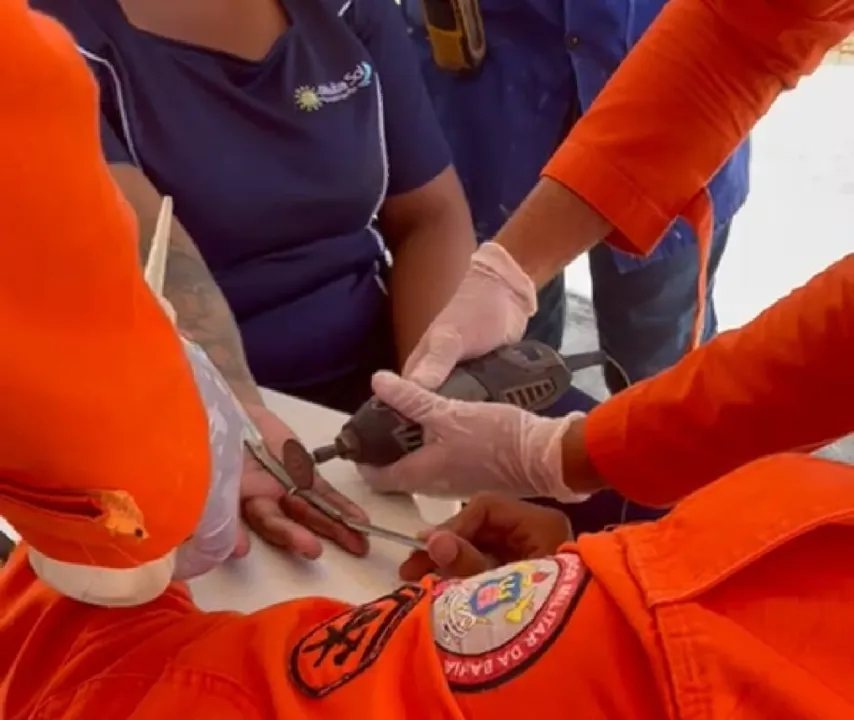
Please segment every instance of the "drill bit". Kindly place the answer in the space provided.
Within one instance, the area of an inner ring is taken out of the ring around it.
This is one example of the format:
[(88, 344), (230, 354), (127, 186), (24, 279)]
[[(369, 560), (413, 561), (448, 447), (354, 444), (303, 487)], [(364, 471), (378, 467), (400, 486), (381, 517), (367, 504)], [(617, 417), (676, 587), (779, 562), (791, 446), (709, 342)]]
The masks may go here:
[(311, 454), (316, 465), (319, 465), (341, 456), (341, 453), (337, 445), (334, 443), (316, 448)]

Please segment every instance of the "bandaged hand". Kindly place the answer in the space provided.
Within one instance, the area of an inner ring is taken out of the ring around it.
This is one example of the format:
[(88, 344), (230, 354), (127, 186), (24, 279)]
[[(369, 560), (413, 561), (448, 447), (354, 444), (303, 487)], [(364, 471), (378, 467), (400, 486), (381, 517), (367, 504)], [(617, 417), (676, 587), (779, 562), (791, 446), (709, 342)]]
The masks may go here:
[(178, 550), (175, 573), (176, 578), (185, 580), (201, 575), (227, 559), (235, 549), (240, 526), (239, 501), (240, 482), (243, 466), (243, 447), (244, 425), (243, 413), (221, 375), (202, 348), (182, 337), (184, 349), (191, 366), (198, 389), (208, 417), (209, 437), (212, 473), (206, 503), (196, 531)]
[(473, 254), (470, 266), (456, 293), (431, 324), (403, 367), (403, 376), (431, 389), (438, 388), (461, 359), (479, 357), (500, 346), (515, 342), (522, 338), (529, 318), (535, 313), (537, 306), (535, 285), (503, 247), (490, 242), (483, 245)]
[(511, 405), (492, 403), (474, 403), (445, 399), (411, 382), (388, 372), (378, 372), (373, 379), (373, 390), (377, 397), (405, 417), (421, 425), (424, 432), (424, 446), (391, 465), (383, 468), (360, 466), (360, 472), (372, 488), (380, 492), (398, 492), (445, 496), (468, 497), (480, 491), (499, 491), (519, 497), (547, 496), (568, 502), (583, 500), (564, 484), (562, 473), (562, 439), (568, 427), (580, 414), (558, 419), (542, 418)]

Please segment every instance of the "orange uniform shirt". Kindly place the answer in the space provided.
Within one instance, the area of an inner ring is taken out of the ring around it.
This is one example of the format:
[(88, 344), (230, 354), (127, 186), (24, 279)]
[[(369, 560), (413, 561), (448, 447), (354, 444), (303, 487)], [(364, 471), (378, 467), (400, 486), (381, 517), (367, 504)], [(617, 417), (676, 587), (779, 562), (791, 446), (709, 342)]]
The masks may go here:
[(160, 720), (167, 718), (358, 720), (490, 720), (532, 713), (552, 718), (802, 720), (850, 720), (854, 715), (854, 652), (849, 641), (854, 633), (854, 573), (850, 568), (850, 549), (854, 543), (854, 468), (803, 456), (778, 456), (749, 465), (693, 494), (662, 521), (583, 537), (554, 557), (512, 565), (460, 582), (410, 584), (359, 608), (322, 598), (293, 601), (248, 616), (197, 611), (181, 585), (144, 607), (117, 610), (89, 607), (59, 596), (35, 580), (20, 549), (0, 575), (0, 715), (6, 720)]
[(585, 431), (588, 457), (608, 484), (640, 503), (665, 506), (758, 456), (798, 449), (813, 449), (854, 431), (854, 409), (851, 396), (854, 347), (854, 255), (848, 255), (738, 330), (724, 333), (654, 379), (636, 384), (590, 412)]
[(854, 0), (670, 0), (545, 168), (544, 174), (574, 191), (618, 229), (608, 241), (629, 253), (646, 254), (654, 247), (677, 216), (682, 215), (699, 227), (708, 216), (708, 203), (704, 187), (782, 91), (794, 87), (799, 78), (813, 71), (827, 51), (854, 32)]
[(827, 51), (854, 32), (854, 0), (670, 0), (660, 14), (544, 169), (544, 175), (570, 188), (615, 227), (607, 242), (629, 253), (648, 254), (679, 215), (695, 228), (699, 255), (698, 298), (693, 337), (696, 347), (704, 328), (708, 261), (711, 242), (713, 217), (706, 184), (784, 89), (794, 88), (799, 78), (813, 71)]

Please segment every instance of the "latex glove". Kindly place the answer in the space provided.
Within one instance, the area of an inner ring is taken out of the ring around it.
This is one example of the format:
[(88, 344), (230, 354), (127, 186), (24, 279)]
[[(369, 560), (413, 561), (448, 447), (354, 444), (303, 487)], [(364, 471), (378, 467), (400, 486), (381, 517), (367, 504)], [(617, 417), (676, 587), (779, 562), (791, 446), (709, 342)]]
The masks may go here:
[[(247, 452), (244, 472), (240, 487), (244, 517), (252, 530), (270, 543), (309, 559), (320, 557), (323, 548), (318, 536), (326, 537), (354, 555), (362, 556), (368, 552), (368, 541), (363, 535), (347, 529), (342, 525), (331, 520), (304, 500), (287, 494), (284, 488)], [(295, 437), (293, 431), (273, 413), (263, 406), (248, 406), (246, 410), (262, 434), (270, 451), (279, 458), (285, 441)], [(355, 520), (365, 522), (369, 519), (360, 508), (334, 489), (321, 476), (315, 476), (315, 491)], [(248, 539), (244, 536), (238, 544), (237, 555), (248, 552)]]
[(415, 582), (430, 573), (437, 573), (447, 577), (467, 577), (515, 561), (544, 557), (555, 553), (561, 545), (572, 539), (572, 531), (568, 518), (559, 510), (535, 505), (503, 495), (488, 493), (475, 496), (458, 514), (439, 526), (419, 533), (420, 538), (427, 540), (427, 551), (416, 551), (400, 566), (399, 575), (404, 581)]
[(178, 548), (176, 559), (175, 578), (187, 579), (203, 574), (228, 558), (236, 549), (240, 533), (239, 504), (239, 489), (243, 466), (244, 416), (232, 393), (219, 372), (202, 348), (182, 338), (184, 349), (193, 371), (196, 384), (207, 413), (212, 473), (206, 503), (199, 523), (191, 538)]
[(471, 264), (456, 293), (430, 325), (404, 365), (403, 376), (431, 389), (438, 388), (461, 359), (479, 357), (496, 348), (520, 340), (524, 333), (528, 320), (537, 310), (536, 286), (504, 248), (491, 241), (480, 246), (472, 256)]
[(424, 446), (393, 464), (383, 468), (360, 466), (362, 475), (372, 488), (381, 492), (398, 492), (467, 497), (482, 491), (499, 491), (517, 496), (546, 496), (569, 502), (578, 501), (585, 498), (574, 493), (564, 484), (562, 476), (562, 439), (569, 425), (580, 413), (558, 419), (542, 418), (511, 405), (492, 403), (472, 403), (447, 399), (388, 372), (374, 374), (372, 388), (377, 397), (402, 415), (420, 424), (424, 431)]

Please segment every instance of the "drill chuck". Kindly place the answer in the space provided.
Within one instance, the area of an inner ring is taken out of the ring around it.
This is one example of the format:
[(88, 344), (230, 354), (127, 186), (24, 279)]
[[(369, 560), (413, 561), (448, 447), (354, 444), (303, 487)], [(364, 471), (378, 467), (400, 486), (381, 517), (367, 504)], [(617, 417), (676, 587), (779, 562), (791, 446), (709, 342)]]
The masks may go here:
[(337, 446), (334, 442), (333, 444), (325, 445), (317, 448), (311, 453), (315, 464), (319, 465), (341, 456), (341, 455)]

